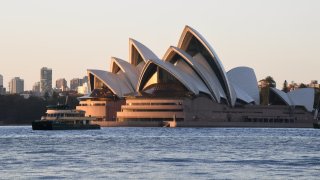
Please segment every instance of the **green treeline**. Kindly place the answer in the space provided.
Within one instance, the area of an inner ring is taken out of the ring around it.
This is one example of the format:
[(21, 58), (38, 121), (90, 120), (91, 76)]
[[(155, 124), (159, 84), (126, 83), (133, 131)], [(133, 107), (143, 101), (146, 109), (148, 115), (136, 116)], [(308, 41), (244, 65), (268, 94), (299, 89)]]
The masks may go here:
[[(65, 102), (65, 97), (60, 97), (56, 95), (46, 99), (44, 98), (32, 96), (27, 99), (19, 95), (0, 95), (0, 123), (7, 124), (30, 124), (34, 120), (39, 119), (45, 114), (47, 105), (54, 105), (59, 103), (64, 104)], [(78, 103), (77, 96), (69, 96), (68, 100), (68, 104), (71, 108), (75, 108)]]

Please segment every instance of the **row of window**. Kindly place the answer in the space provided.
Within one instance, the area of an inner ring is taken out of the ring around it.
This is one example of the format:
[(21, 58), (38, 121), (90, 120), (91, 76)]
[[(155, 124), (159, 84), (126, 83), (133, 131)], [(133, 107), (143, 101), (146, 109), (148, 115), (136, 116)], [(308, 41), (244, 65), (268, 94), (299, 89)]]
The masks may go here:
[(182, 102), (174, 103), (175, 102), (171, 103), (128, 103), (126, 104), (131, 106), (134, 105), (182, 105)]
[[(174, 119), (170, 118), (138, 118), (140, 119), (132, 118), (119, 118), (118, 121), (134, 121), (138, 122), (136, 121), (145, 122), (152, 122), (150, 121), (156, 122), (171, 121)], [(182, 118), (176, 118), (176, 121), (184, 121), (184, 119)]]
[(180, 109), (175, 109), (177, 110), (171, 109), (147, 109), (149, 110), (143, 109), (124, 109), (121, 111), (126, 112), (181, 112), (184, 110)]
[(93, 104), (80, 104), (80, 106), (104, 106), (107, 104), (103, 103), (97, 103)]
[(61, 113), (58, 113), (54, 114), (47, 114), (47, 117), (81, 117), (84, 115), (78, 114), (67, 114)]
[(256, 122), (271, 123), (294, 123), (294, 118), (285, 118), (287, 117), (279, 118), (272, 118), (274, 117), (270, 118), (249, 118), (247, 117), (243, 119), (245, 120), (243, 121), (248, 122)]

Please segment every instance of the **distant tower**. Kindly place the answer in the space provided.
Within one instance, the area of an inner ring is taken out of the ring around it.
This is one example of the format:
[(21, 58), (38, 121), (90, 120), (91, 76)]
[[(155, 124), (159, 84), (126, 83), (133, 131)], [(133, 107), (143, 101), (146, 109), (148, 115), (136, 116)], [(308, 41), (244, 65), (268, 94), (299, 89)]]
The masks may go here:
[(6, 94), (6, 88), (3, 87), (3, 77), (0, 73), (0, 95), (2, 95)]
[(0, 86), (3, 86), (3, 77), (0, 73)]
[(33, 86), (32, 90), (34, 94), (34, 95), (39, 96), (40, 96), (40, 82), (36, 82)]
[(61, 79), (56, 80), (56, 88), (61, 90), (62, 91), (66, 91), (67, 89), (67, 80), (66, 82), (65, 78), (61, 78)]
[(70, 80), (70, 90), (77, 91), (79, 86), (82, 86), (83, 82), (83, 79), (76, 78), (72, 78), (74, 79)]
[(40, 86), (41, 94), (44, 95), (47, 91), (50, 95), (52, 91), (52, 69), (46, 68), (48, 67), (43, 67), (42, 69), (41, 67), (40, 82)]
[(19, 78), (20, 77), (16, 77), (12, 79), (9, 83), (9, 90), (10, 94), (22, 93), (24, 90), (24, 80)]

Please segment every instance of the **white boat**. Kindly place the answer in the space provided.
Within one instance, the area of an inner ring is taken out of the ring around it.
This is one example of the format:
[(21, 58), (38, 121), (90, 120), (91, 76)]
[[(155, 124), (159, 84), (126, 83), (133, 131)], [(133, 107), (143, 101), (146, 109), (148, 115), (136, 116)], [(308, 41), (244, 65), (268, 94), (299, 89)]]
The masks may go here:
[(41, 117), (41, 120), (36, 120), (32, 122), (32, 129), (35, 130), (75, 130), (96, 129), (100, 129), (100, 126), (96, 124), (92, 124), (92, 121), (96, 119), (95, 118), (89, 117), (85, 117), (85, 111), (71, 109), (66, 105), (55, 105), (51, 106), (47, 106), (47, 108), (46, 115)]

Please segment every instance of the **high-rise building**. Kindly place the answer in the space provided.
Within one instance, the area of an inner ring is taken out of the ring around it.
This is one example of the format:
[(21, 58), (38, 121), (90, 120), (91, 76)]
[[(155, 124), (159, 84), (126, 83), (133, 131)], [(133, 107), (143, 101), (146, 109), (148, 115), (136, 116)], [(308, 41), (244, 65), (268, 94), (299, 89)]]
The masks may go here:
[(52, 91), (52, 69), (46, 68), (48, 67), (43, 67), (42, 69), (41, 67), (40, 82), (40, 90), (42, 95), (44, 95), (47, 91), (50, 94)]
[(6, 88), (3, 87), (3, 77), (0, 73), (0, 95), (2, 95), (6, 94)]
[(74, 79), (70, 80), (70, 90), (77, 91), (79, 86), (82, 86), (83, 82), (83, 79), (77, 78), (72, 78)]
[(0, 87), (0, 95), (5, 95), (6, 93), (6, 88), (4, 88), (1, 84)]
[(67, 80), (66, 82), (65, 78), (61, 78), (61, 79), (56, 80), (56, 88), (62, 91), (66, 91), (67, 89)]
[(20, 77), (16, 77), (12, 79), (9, 83), (9, 90), (10, 94), (22, 93), (24, 90), (24, 80), (19, 78)]
[(0, 73), (0, 86), (3, 86), (3, 77)]
[(40, 96), (40, 82), (36, 82), (33, 86), (32, 91), (34, 95), (39, 96)]
[(74, 78), (70, 80), (70, 90), (77, 91), (78, 91), (78, 87), (84, 86), (83, 85), (84, 83), (88, 83), (88, 76), (84, 76), (81, 80), (81, 78)]

